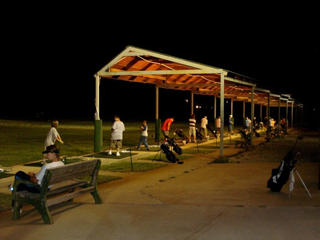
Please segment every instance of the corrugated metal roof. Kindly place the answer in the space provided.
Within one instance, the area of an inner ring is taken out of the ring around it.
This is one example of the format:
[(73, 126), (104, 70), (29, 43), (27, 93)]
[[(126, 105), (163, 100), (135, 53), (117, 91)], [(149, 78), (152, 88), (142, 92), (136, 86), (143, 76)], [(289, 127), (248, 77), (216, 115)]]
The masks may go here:
[(279, 106), (279, 98), (280, 100), (280, 106), (286, 106), (288, 101), (293, 102), (296, 107), (297, 103), (287, 95), (284, 96), (275, 94), (270, 94), (271, 91), (267, 89), (261, 89), (257, 87), (257, 81), (253, 79), (231, 71), (191, 61), (161, 53), (131, 46), (128, 46), (119, 54), (100, 70), (97, 73), (100, 77), (115, 80), (151, 84), (157, 85), (160, 88), (172, 89), (176, 90), (193, 92), (194, 94), (205, 95), (220, 97), (221, 89), (221, 75), (224, 75), (224, 97), (236, 101), (251, 102), (252, 87), (254, 91), (254, 103), (257, 104), (267, 106), (269, 94), (270, 96), (270, 106)]

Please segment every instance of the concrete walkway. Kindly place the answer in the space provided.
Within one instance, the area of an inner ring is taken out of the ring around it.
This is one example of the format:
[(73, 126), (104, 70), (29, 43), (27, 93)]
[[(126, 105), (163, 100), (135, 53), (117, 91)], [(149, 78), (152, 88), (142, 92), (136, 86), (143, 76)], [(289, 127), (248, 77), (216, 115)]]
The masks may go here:
[[(170, 164), (166, 167), (143, 173), (129, 173), (123, 179), (99, 185), (99, 190), (104, 202), (102, 205), (95, 205), (90, 194), (75, 199), (73, 203), (63, 203), (50, 208), (53, 217), (54, 225), (44, 225), (40, 215), (32, 206), (25, 206), (20, 219), (13, 221), (11, 211), (0, 214), (0, 232), (1, 240), (24, 239), (142, 239), (259, 239), (320, 239), (320, 195), (318, 187), (318, 163), (305, 163), (299, 167), (299, 172), (313, 197), (310, 197), (297, 175), (294, 191), (290, 195), (286, 184), (280, 193), (274, 193), (265, 187), (271, 173), (271, 169), (279, 165), (271, 163), (212, 164), (212, 160), (219, 156), (219, 151), (206, 154), (196, 154), (193, 158), (185, 160), (185, 164)], [(225, 150), (225, 156), (233, 155), (243, 149), (230, 147)]]

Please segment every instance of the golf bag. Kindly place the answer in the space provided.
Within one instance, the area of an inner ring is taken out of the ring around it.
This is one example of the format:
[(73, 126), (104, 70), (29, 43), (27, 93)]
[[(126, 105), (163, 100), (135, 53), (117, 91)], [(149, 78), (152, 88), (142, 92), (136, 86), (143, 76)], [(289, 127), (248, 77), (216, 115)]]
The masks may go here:
[(274, 127), (269, 126), (266, 131), (266, 133), (270, 135), (271, 138), (272, 136), (275, 137), (277, 136), (277, 125), (276, 123)]
[(186, 141), (187, 144), (189, 142), (189, 138), (184, 134), (182, 129), (176, 129), (175, 132), (182, 140)]
[(197, 127), (196, 130), (196, 139), (203, 140), (204, 138), (204, 137), (199, 131)]
[(281, 125), (280, 128), (279, 133), (281, 133), (281, 130), (284, 134), (288, 134), (288, 133), (286, 129), (286, 127)]
[(208, 130), (212, 133), (215, 138), (217, 138), (216, 130), (215, 132), (214, 130), (211, 126), (207, 124), (206, 126)]
[(260, 136), (260, 134), (256, 131), (256, 127), (253, 127), (253, 131), (256, 137), (259, 138)]
[(242, 139), (243, 138), (246, 142), (250, 143), (250, 134), (246, 134), (246, 133), (243, 129), (239, 129), (238, 131), (240, 134)]
[(161, 145), (160, 147), (162, 151), (166, 156), (167, 160), (173, 163), (177, 163), (175, 162), (179, 161), (175, 155), (170, 149), (170, 147), (166, 142), (162, 144)]
[(170, 138), (167, 136), (166, 135), (167, 140), (167, 144), (168, 142), (169, 146), (172, 146), (173, 150), (179, 155), (183, 154), (182, 153), (182, 150), (174, 140), (174, 138)]
[(290, 174), (290, 173), (294, 168), (296, 163), (298, 162), (296, 157), (300, 155), (300, 152), (296, 153), (292, 150), (290, 150), (285, 157), (281, 162), (279, 167), (277, 168), (273, 168), (271, 172), (271, 176), (267, 183), (267, 187), (268, 189), (269, 187), (272, 192), (280, 192), (284, 184), (288, 181)]

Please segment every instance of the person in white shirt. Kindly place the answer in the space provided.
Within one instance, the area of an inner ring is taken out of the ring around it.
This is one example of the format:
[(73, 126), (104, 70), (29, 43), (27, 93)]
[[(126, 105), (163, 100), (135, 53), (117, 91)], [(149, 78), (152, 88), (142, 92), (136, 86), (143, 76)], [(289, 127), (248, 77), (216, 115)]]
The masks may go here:
[(207, 116), (204, 116), (201, 120), (200, 129), (200, 133), (204, 132), (203, 133), (205, 138), (207, 139), (208, 136), (207, 131), (207, 127), (208, 121)]
[[(38, 173), (30, 172), (26, 173), (22, 171), (18, 171), (15, 175), (14, 179), (19, 179), (29, 181), (33, 183), (37, 183), (40, 187), (46, 170), (52, 168), (60, 166), (63, 166), (64, 164), (60, 159), (59, 153), (60, 151), (59, 147), (55, 145), (51, 145), (45, 148), (47, 149), (41, 153), (43, 154), (47, 154), (48, 162), (48, 163), (43, 165)], [(38, 193), (40, 192), (40, 190), (32, 185), (33, 184), (26, 184), (20, 183), (16, 191), (23, 191), (25, 190), (29, 192)], [(12, 191), (14, 186), (10, 185), (8, 186), (11, 191)], [(14, 206), (14, 201), (12, 201), (12, 206)], [(20, 212), (22, 212), (21, 207), (20, 208)]]
[(120, 150), (122, 146), (123, 134), (124, 130), (125, 132), (125, 127), (124, 123), (120, 120), (120, 116), (119, 115), (115, 115), (114, 118), (114, 123), (111, 129), (111, 133), (110, 144), (108, 155), (112, 155), (112, 149), (115, 148), (116, 148), (116, 156), (120, 156)]
[(140, 128), (141, 134), (140, 139), (138, 144), (137, 149), (140, 150), (140, 147), (143, 143), (144, 145), (149, 152), (150, 150), (147, 140), (148, 136), (148, 127), (147, 122), (145, 119), (142, 123), (141, 127)]
[(217, 137), (220, 137), (220, 132), (221, 124), (221, 120), (220, 115), (216, 120), (216, 125)]
[(247, 132), (251, 132), (251, 120), (247, 117), (246, 116), (245, 125), (245, 131)]
[(59, 123), (57, 120), (53, 120), (51, 124), (51, 127), (47, 134), (47, 136), (45, 140), (44, 146), (44, 150), (46, 150), (46, 147), (52, 145), (54, 145), (56, 142), (56, 140), (60, 142), (62, 144), (64, 143), (61, 138), (57, 130)]
[[(61, 138), (57, 130), (59, 123), (57, 120), (53, 120), (51, 124), (51, 127), (47, 134), (47, 136), (44, 143), (44, 149), (45, 151), (47, 147), (51, 145), (55, 145), (56, 141), (58, 141), (62, 144), (64, 144), (64, 143)], [(47, 156), (48, 155), (44, 154), (42, 163), (46, 163), (46, 160)]]

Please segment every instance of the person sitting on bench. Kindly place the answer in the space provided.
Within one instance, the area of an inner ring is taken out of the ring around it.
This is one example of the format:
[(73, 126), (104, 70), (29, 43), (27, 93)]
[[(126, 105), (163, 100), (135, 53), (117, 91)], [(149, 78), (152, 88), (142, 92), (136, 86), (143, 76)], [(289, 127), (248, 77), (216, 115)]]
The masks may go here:
[[(34, 172), (30, 172), (26, 173), (22, 171), (19, 171), (16, 173), (14, 178), (17, 179), (26, 180), (34, 183), (38, 183), (38, 185), (41, 185), (42, 180), (44, 176), (46, 169), (64, 165), (64, 164), (60, 159), (59, 153), (60, 151), (59, 147), (55, 145), (51, 145), (46, 147), (46, 150), (41, 153), (43, 154), (47, 154), (48, 162), (48, 163), (43, 165), (38, 173), (36, 175)], [(18, 187), (17, 191), (22, 191), (26, 190), (26, 191), (35, 193), (39, 193), (39, 190), (34, 187), (30, 184), (31, 185), (25, 184), (19, 184)], [(13, 190), (12, 185), (9, 185), (9, 189), (12, 191)], [(14, 201), (12, 201), (12, 206), (14, 206)], [(21, 214), (22, 210), (20, 207), (20, 212)]]

